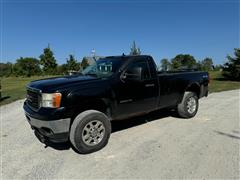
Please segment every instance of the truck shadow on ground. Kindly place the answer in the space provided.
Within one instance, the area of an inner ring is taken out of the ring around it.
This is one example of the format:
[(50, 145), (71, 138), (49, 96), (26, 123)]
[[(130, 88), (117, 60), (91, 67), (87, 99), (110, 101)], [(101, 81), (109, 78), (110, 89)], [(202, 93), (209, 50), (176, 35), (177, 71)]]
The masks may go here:
[(153, 121), (161, 119), (167, 117), (171, 116), (173, 117), (177, 117), (177, 115), (175, 111), (165, 110), (159, 110), (147, 114), (134, 117), (133, 117), (126, 119), (113, 121), (111, 122), (112, 126), (112, 133), (114, 133), (120, 131), (137, 126)]
[[(171, 116), (172, 117), (177, 117), (177, 115), (175, 111), (165, 110), (158, 110), (144, 115), (133, 117), (126, 119), (113, 121), (111, 122), (112, 126), (112, 133), (118, 132), (124, 130), (141, 125), (152, 121), (160, 120), (163, 118)], [(72, 146), (70, 142), (63, 143), (59, 143), (45, 142), (45, 148), (49, 148), (48, 147), (58, 150), (68, 150), (71, 148), (75, 151), (76, 151), (74, 147)]]

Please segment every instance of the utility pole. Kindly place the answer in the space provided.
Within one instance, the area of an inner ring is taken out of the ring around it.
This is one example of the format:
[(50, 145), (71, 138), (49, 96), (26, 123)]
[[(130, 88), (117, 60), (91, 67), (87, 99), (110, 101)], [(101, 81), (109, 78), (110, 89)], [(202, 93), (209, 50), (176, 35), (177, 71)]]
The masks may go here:
[(92, 57), (95, 57), (96, 56), (96, 52), (95, 49), (92, 49), (91, 54)]
[(93, 58), (96, 63), (96, 53), (95, 49), (92, 49), (91, 54), (91, 55)]

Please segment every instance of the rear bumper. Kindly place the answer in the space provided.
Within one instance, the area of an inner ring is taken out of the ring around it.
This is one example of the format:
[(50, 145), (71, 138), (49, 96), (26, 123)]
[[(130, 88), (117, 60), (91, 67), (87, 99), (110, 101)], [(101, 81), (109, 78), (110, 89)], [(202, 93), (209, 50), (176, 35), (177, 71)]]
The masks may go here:
[(56, 142), (64, 142), (68, 141), (69, 135), (70, 123), (71, 119), (69, 118), (55, 120), (49, 121), (42, 120), (31, 117), (30, 115), (26, 113), (26, 117), (31, 127), (35, 132), (35, 134), (41, 142), (49, 141)]

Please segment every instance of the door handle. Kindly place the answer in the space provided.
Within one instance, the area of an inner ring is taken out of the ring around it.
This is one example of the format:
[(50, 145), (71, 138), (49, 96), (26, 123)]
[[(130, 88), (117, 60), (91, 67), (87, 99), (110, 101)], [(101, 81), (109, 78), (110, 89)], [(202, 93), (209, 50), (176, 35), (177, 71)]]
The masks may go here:
[(154, 84), (146, 84), (145, 87), (154, 87), (156, 85)]

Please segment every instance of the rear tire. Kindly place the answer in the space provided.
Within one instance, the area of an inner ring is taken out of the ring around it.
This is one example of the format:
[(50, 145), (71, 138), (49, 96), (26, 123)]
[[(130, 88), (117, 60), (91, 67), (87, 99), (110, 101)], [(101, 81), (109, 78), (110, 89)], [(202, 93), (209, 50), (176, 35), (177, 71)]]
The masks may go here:
[(179, 105), (178, 103), (177, 109), (178, 115), (183, 118), (191, 118), (195, 116), (198, 110), (199, 103), (198, 102), (198, 98), (196, 94), (197, 93), (191, 92), (185, 92), (184, 96), (181, 103)]
[(94, 110), (88, 110), (79, 114), (74, 120), (71, 127), (70, 134), (70, 141), (79, 153), (85, 154), (94, 152), (99, 150), (103, 148), (108, 142), (111, 132), (111, 125), (110, 121), (106, 115), (98, 111)]

